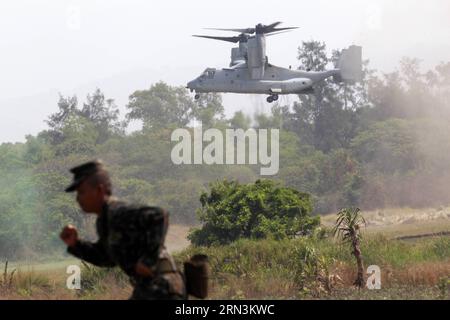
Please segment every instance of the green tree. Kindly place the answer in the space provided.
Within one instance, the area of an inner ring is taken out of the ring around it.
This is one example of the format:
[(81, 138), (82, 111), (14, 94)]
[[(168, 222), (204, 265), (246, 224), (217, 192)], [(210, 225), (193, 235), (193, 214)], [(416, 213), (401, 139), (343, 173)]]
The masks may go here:
[(55, 113), (50, 115), (46, 123), (48, 124), (49, 128), (47, 135), (49, 139), (52, 144), (59, 144), (64, 140), (64, 136), (62, 131), (65, 126), (67, 120), (72, 117), (77, 115), (81, 112), (77, 109), (78, 100), (76, 96), (70, 97), (65, 97), (60, 94), (58, 104), (58, 111)]
[(234, 129), (242, 129), (246, 130), (250, 127), (251, 123), (251, 118), (247, 115), (246, 115), (241, 111), (236, 111), (233, 116), (230, 120), (230, 127)]
[(125, 124), (119, 121), (119, 111), (113, 99), (106, 99), (103, 93), (97, 88), (93, 94), (88, 94), (86, 103), (83, 104), (83, 107), (80, 112), (80, 115), (92, 122), (98, 134), (96, 143), (103, 143), (114, 134), (123, 134), (124, 130)]
[(106, 99), (100, 89), (96, 89), (95, 93), (87, 95), (86, 102), (81, 110), (77, 107), (78, 101), (77, 96), (69, 97), (64, 97), (60, 95), (57, 112), (50, 115), (46, 122), (49, 126), (49, 130), (40, 134), (41, 138), (48, 140), (51, 144), (56, 145), (63, 143), (67, 144), (68, 140), (73, 139), (73, 133), (82, 127), (87, 127), (92, 128), (95, 132), (95, 143), (98, 144), (104, 143), (107, 139), (115, 135), (124, 133), (125, 123), (119, 121), (119, 112), (115, 104), (113, 99)]
[(209, 194), (205, 192), (201, 195), (200, 200), (202, 207), (198, 212), (199, 218), (203, 225), (201, 229), (196, 229), (188, 236), (194, 245), (208, 245), (229, 243), (241, 238), (273, 238), (277, 239), (290, 238), (300, 235), (308, 235), (319, 225), (320, 221), (319, 217), (311, 217), (312, 206), (310, 194), (301, 193), (294, 189), (280, 186), (271, 180), (260, 180), (250, 184), (240, 184), (236, 182), (229, 182), (225, 180), (211, 185), (211, 190)]
[(393, 119), (382, 122), (377, 122), (364, 131), (357, 135), (352, 141), (351, 146), (354, 157), (367, 168), (371, 167), (377, 171), (387, 174), (402, 173), (412, 172), (421, 167), (422, 159), (416, 137), (415, 126), (410, 122), (406, 120), (396, 119)]
[(207, 128), (214, 127), (217, 123), (219, 121), (223, 120), (224, 116), (224, 107), (222, 104), (222, 98), (220, 94), (216, 93), (202, 94), (193, 107), (192, 112), (195, 119), (202, 122), (203, 127)]
[[(184, 87), (172, 87), (163, 82), (154, 83), (148, 90), (142, 90), (134, 92), (129, 98), (129, 102), (127, 106), (129, 111), (126, 116), (128, 120), (142, 120), (144, 128), (162, 128), (170, 125), (174, 125), (178, 127), (183, 127), (187, 125), (193, 117), (195, 105)], [(206, 102), (205, 108), (209, 110)]]
[[(364, 81), (360, 84), (343, 84), (337, 83), (331, 79), (326, 79), (314, 85), (314, 93), (299, 95), (300, 103), (294, 103), (292, 112), (283, 109), (281, 113), (285, 129), (297, 132), (303, 141), (326, 153), (333, 149), (347, 147), (357, 131), (360, 120), (358, 108), (367, 106), (368, 100), (366, 85), (366, 81), (371, 73), (367, 68), (368, 62), (365, 63)], [(335, 50), (330, 58), (327, 55), (325, 43), (314, 41), (303, 42), (298, 49), (299, 69), (315, 71), (325, 71), (331, 63), (336, 63), (340, 56), (340, 51)]]
[(77, 115), (72, 115), (66, 119), (65, 125), (61, 131), (64, 140), (59, 143), (55, 148), (55, 154), (62, 156), (72, 154), (92, 155), (95, 151), (99, 133), (96, 129), (94, 124), (83, 116)]
[(27, 134), (26, 138), (25, 149), (24, 153), (23, 158), (26, 162), (35, 165), (45, 161), (51, 158), (54, 154), (51, 148), (51, 144), (50, 146), (40, 134), (36, 137)]
[(258, 128), (265, 129), (273, 128), (282, 129), (283, 127), (283, 115), (286, 111), (288, 108), (288, 106), (281, 106), (277, 104), (274, 104), (271, 109), (271, 110), (270, 114), (260, 113), (256, 113), (255, 116), (256, 127)]

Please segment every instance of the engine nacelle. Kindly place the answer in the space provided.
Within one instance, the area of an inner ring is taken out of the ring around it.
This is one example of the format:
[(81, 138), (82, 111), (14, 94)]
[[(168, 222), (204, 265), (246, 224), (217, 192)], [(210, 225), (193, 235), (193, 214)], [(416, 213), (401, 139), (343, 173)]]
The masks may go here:
[(266, 60), (265, 49), (265, 37), (258, 35), (254, 37), (256, 38), (249, 39), (247, 45), (247, 62), (250, 75), (250, 78), (255, 80), (264, 78)]

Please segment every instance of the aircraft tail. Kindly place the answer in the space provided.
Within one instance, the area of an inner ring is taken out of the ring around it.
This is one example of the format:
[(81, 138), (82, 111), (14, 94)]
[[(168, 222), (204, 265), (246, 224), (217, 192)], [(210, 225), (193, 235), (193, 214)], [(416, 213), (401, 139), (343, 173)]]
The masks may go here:
[(340, 70), (339, 79), (345, 82), (358, 82), (362, 81), (362, 47), (358, 46), (351, 46), (347, 49), (342, 50), (340, 58), (336, 67)]

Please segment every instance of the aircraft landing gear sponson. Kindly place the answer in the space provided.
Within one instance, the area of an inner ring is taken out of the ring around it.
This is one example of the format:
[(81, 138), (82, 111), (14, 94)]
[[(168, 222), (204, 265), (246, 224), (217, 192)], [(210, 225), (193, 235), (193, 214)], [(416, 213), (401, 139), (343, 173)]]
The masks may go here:
[(267, 102), (270, 103), (271, 103), (278, 100), (278, 98), (279, 98), (277, 94), (273, 94), (275, 95), (272, 95), (268, 97), (267, 98)]

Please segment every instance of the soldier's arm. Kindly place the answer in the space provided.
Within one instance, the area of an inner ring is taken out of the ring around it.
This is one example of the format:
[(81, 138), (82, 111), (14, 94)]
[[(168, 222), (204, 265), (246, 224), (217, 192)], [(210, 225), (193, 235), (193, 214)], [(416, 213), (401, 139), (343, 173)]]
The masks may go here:
[[(147, 251), (143, 254), (139, 260), (139, 262), (143, 264), (145, 267), (149, 268), (152, 272), (156, 272), (157, 260), (158, 262), (159, 254), (159, 245), (154, 245), (151, 243), (149, 243)], [(150, 236), (151, 239), (154, 239), (154, 236)]]
[(100, 241), (95, 243), (93, 243), (81, 240), (78, 240), (74, 246), (68, 247), (67, 251), (71, 254), (85, 261), (97, 266), (106, 267), (112, 267), (116, 265), (109, 257), (103, 245)]

